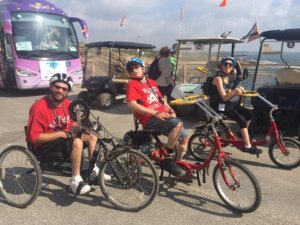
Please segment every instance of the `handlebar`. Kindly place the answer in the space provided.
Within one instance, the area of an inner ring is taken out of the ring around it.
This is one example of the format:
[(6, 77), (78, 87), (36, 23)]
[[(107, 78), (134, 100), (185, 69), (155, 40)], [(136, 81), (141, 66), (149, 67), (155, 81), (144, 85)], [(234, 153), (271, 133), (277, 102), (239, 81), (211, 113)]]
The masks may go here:
[(174, 100), (170, 102), (170, 105), (187, 105), (196, 104), (196, 101), (202, 99), (200, 100), (204, 99), (202, 100), (207, 100), (207, 96), (205, 95), (193, 95), (195, 96), (190, 96), (179, 99)]
[(241, 97), (257, 97), (259, 95), (258, 92), (247, 90), (245, 90), (244, 93), (238, 93), (237, 95)]

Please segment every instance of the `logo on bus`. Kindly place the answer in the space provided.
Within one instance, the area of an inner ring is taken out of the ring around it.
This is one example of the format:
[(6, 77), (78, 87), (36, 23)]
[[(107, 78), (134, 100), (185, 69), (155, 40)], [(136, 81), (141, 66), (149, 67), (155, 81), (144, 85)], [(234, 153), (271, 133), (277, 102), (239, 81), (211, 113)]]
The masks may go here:
[(51, 62), (46, 64), (50, 66), (49, 67), (54, 69), (55, 70), (58, 65), (59, 64), (55, 62)]
[[(50, 9), (50, 8), (50, 6), (48, 5), (43, 5), (40, 3), (36, 3), (34, 4), (29, 4), (29, 8), (30, 7), (38, 9)], [(54, 10), (55, 10), (55, 9), (53, 6), (51, 9)]]
[(69, 67), (71, 67), (71, 62), (66, 62), (66, 66)]

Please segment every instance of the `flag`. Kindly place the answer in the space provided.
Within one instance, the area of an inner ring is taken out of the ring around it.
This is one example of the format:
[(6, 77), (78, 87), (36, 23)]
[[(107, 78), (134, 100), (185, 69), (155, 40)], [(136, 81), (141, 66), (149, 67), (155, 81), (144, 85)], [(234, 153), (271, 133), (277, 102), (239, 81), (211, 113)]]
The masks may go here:
[(125, 21), (125, 14), (120, 25), (121, 26), (123, 26)]
[(225, 7), (227, 4), (227, 0), (223, 0), (221, 4), (220, 3), (219, 7)]
[(184, 9), (182, 4), (181, 11), (181, 15), (180, 20), (184, 19), (183, 18), (183, 13)]
[(88, 31), (88, 27), (87, 27), (82, 30), (80, 31), (83, 33), (87, 32)]
[(231, 32), (232, 31), (226, 31), (228, 32), (224, 32), (219, 36), (226, 39), (229, 35)]
[(255, 22), (255, 23), (251, 29), (248, 33), (248, 34), (241, 38), (240, 40), (244, 42), (245, 42), (245, 41), (248, 37), (248, 42), (255, 40), (259, 38), (259, 33), (260, 35), (259, 28), (257, 22)]

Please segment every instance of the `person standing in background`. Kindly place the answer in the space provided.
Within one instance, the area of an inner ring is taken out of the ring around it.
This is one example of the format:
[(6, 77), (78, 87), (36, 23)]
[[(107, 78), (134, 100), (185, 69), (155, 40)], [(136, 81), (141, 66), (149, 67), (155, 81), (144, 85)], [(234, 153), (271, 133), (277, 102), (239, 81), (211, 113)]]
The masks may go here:
[(172, 71), (172, 66), (168, 59), (169, 55), (169, 49), (166, 45), (159, 50), (159, 54), (157, 57), (157, 59), (161, 58), (160, 59), (158, 63), (158, 67), (161, 72), (161, 74), (158, 79), (155, 80), (156, 83), (159, 89), (159, 90), (163, 96), (167, 96), (167, 102), (169, 102), (172, 100), (171, 93), (173, 89), (172, 79), (171, 75)]

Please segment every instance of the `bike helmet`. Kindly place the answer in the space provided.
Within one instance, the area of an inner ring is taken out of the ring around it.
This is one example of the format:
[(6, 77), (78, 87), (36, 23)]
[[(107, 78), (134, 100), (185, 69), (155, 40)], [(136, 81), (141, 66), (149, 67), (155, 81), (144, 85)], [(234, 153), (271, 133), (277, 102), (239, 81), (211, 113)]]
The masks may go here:
[(139, 65), (143, 67), (145, 67), (145, 66), (144, 62), (140, 59), (136, 57), (134, 57), (130, 59), (126, 64), (126, 68), (129, 73), (129, 65), (134, 64)]
[(170, 50), (169, 48), (169, 52), (173, 54), (176, 54), (176, 51), (175, 50), (171, 48)]
[(223, 57), (220, 61), (220, 65), (222, 65), (222, 63), (226, 60), (231, 60), (232, 61), (234, 65), (236, 65), (236, 61), (233, 57), (229, 56), (227, 56)]
[(51, 86), (57, 82), (62, 82), (68, 85), (68, 88), (70, 92), (73, 86), (73, 81), (71, 77), (64, 73), (57, 73), (55, 74), (51, 77), (49, 81)]

